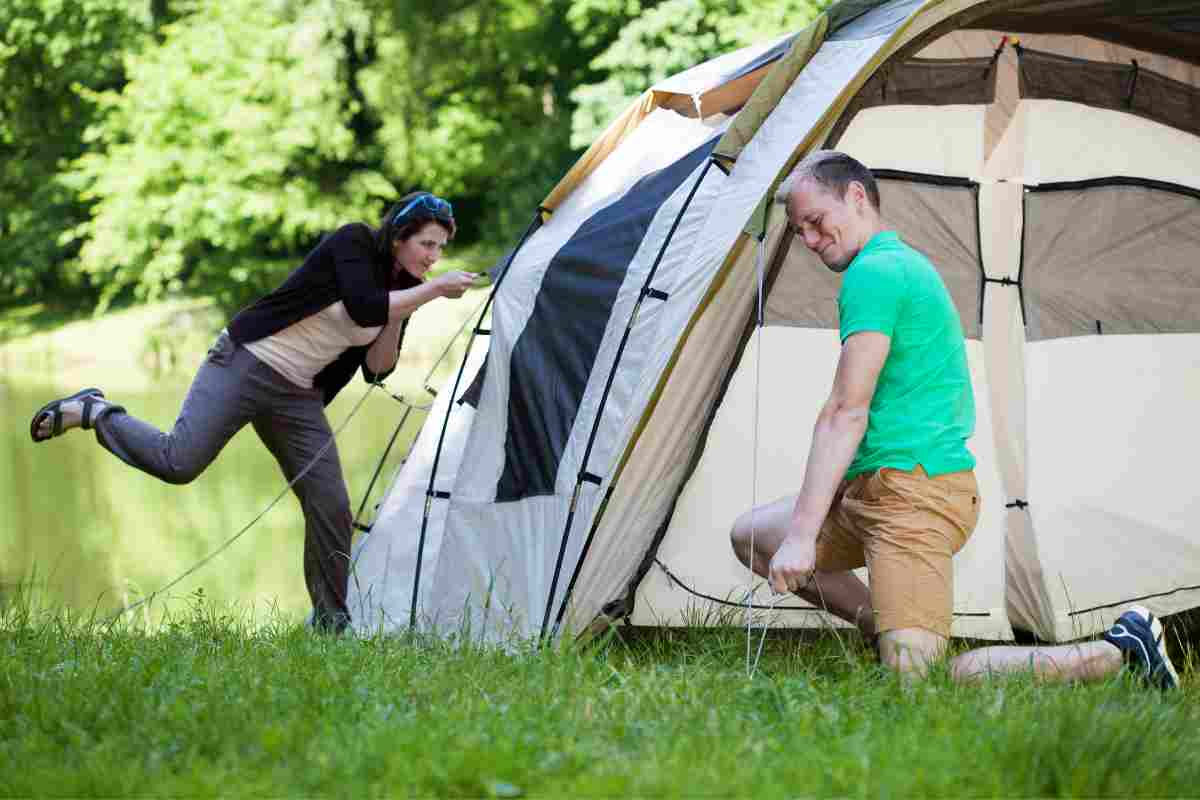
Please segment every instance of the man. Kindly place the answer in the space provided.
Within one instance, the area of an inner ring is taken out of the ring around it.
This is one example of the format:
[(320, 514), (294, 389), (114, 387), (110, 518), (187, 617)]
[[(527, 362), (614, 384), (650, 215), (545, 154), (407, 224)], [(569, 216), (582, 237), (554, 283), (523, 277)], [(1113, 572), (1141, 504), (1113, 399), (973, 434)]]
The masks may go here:
[[(952, 557), (966, 542), (978, 521), (980, 501), (967, 440), (974, 432), (975, 412), (961, 321), (943, 282), (927, 258), (904, 243), (881, 219), (879, 193), (871, 172), (851, 156), (822, 150), (801, 161), (776, 194), (799, 238), (833, 271), (844, 275), (838, 301), (842, 348), (830, 397), (818, 414), (800, 494), (753, 510), (738, 519), (730, 536), (736, 555), (780, 593), (791, 592), (854, 624), (868, 637), (877, 637), (881, 661), (904, 673), (921, 675), (945, 652), (953, 616)], [(1047, 648), (992, 647), (962, 654), (951, 663), (953, 676), (964, 681), (988, 673), (1027, 670), (1062, 679), (1100, 678), (1119, 670), (1126, 659), (1157, 685), (1175, 686), (1178, 678), (1162, 643), (1162, 624), (1142, 607), (1128, 610), (1101, 641)], [(869, 568), (870, 590), (850, 570), (861, 566)]]

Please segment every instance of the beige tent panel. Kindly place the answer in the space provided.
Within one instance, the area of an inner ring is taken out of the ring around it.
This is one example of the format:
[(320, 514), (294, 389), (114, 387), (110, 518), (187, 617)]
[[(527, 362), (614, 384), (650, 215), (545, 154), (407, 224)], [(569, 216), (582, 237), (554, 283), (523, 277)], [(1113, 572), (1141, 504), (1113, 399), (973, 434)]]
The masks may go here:
[[(1022, 100), (1021, 105), (1025, 112), (1023, 131), (1025, 156), (1021, 181), (1030, 184), (1118, 176), (1149, 178), (1200, 188), (1200, 138), (1155, 122), (1119, 112), (1052, 100)], [(1072, 131), (1073, 135), (1064, 136), (1063, 131)]]
[[(801, 484), (811, 440), (812, 425), (831, 388), (840, 347), (836, 331), (767, 326), (749, 342), (715, 418), (697, 469), (682, 493), (649, 579), (640, 586), (633, 619), (634, 624), (676, 625), (729, 622), (735, 605), (752, 592), (752, 604), (762, 608), (758, 621), (783, 626), (836, 625), (836, 620), (797, 609), (808, 605), (794, 598), (779, 599), (733, 557), (728, 538), (734, 521), (751, 507), (795, 494)], [(969, 345), (969, 361), (977, 394), (979, 430), (968, 444), (977, 456), (983, 513), (971, 541), (955, 558), (955, 635), (995, 639), (1011, 639), (1005, 608), (1003, 560), (1004, 538), (1004, 495), (993, 455), (987, 398), (980, 388), (987, 383), (981, 343)], [(766, 610), (776, 603), (789, 610)]]
[[(1080, 337), (1031, 343), (1027, 349), (1029, 514), (1046, 594), (1054, 599), (1054, 637), (1060, 639), (1090, 634), (1110, 624), (1115, 609), (1135, 599), (1163, 615), (1200, 602), (1200, 586), (1195, 586), (1195, 565), (1200, 562), (1200, 494), (1195, 487), (1194, 453), (1200, 452), (1200, 426), (1180, 423), (1193, 419), (1200, 396), (1200, 334)], [(1119, 577), (1123, 596), (1113, 596), (1115, 579)], [(1077, 558), (1081, 548), (1101, 558)], [(1037, 609), (1020, 609), (1021, 617), (1034, 617)]]
[[(1200, 66), (1183, 60), (1082, 36), (1054, 34), (1014, 34), (999, 30), (956, 30), (937, 39), (919, 51), (917, 57), (927, 59), (985, 58), (993, 56), (998, 46), (1007, 37), (1010, 44), (1016, 42), (1032, 50), (1096, 62), (1127, 65), (1136, 60), (1140, 68), (1192, 86), (1200, 87)], [(1020, 98), (1018, 87), (1017, 54), (1011, 46), (1006, 46), (1000, 54), (997, 69), (995, 102), (987, 108), (985, 151), (990, 155), (1012, 120)]]

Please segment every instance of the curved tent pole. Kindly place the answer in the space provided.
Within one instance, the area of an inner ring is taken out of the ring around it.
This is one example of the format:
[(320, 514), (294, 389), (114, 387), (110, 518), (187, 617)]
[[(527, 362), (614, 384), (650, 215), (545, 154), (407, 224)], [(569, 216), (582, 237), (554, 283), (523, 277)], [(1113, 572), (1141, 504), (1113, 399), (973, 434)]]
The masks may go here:
[[(553, 576), (546, 602), (544, 615), (539, 638), (545, 639), (567, 544), (574, 519), (581, 487), (584, 482), (600, 483), (601, 479), (587, 472), (587, 466), (598, 432), (603, 413), (620, 363), (642, 304), (648, 296), (663, 300), (666, 296), (651, 289), (651, 283), (682, 219), (700, 186), (716, 161), (711, 155), (682, 205), (647, 275), (624, 331), (604, 387), (581, 463), (581, 467), (572, 496), (568, 515), (561, 538)], [(559, 627), (572, 591), (592, 540), (595, 530), (593, 526), (573, 573), (556, 617), (555, 632)]]
[(474, 339), (480, 333), (483, 322), (495, 296), (510, 270), (513, 261), (531, 235), (543, 225), (543, 215), (551, 212), (540, 206), (516, 246), (510, 254), (500, 275), (494, 286), (473, 330), (453, 385), (451, 396), (439, 435), (427, 490), (419, 538), (410, 612), (410, 628), (416, 628), (416, 615), (424, 551), (432, 500), (439, 495), (434, 488), (450, 415), (453, 411), (453, 397), (457, 394)]

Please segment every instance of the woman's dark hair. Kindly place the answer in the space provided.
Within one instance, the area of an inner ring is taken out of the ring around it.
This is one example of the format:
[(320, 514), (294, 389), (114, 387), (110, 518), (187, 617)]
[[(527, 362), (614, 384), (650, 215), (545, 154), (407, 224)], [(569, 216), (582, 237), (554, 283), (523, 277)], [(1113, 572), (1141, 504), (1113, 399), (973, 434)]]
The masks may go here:
[(384, 215), (377, 233), (377, 243), (381, 251), (390, 257), (392, 242), (399, 240), (406, 240), (415, 234), (430, 222), (436, 223), (447, 232), (448, 239), (453, 239), (456, 233), (456, 224), (452, 216), (438, 214), (421, 204), (417, 204), (408, 209), (401, 219), (397, 220), (397, 215), (420, 196), (432, 196), (428, 191), (415, 191), (406, 195), (388, 209)]
[[(412, 201), (422, 196), (433, 196), (427, 191), (414, 191), (404, 196), (385, 213), (381, 220), (380, 226), (375, 232), (376, 247), (384, 263), (391, 263), (393, 242), (407, 240), (430, 222), (436, 223), (447, 232), (448, 239), (452, 239), (456, 232), (456, 225), (452, 215), (439, 214), (422, 204), (412, 204)], [(391, 276), (394, 288), (412, 288), (422, 282), (406, 272)], [(398, 220), (399, 212), (408, 208), (405, 214)]]

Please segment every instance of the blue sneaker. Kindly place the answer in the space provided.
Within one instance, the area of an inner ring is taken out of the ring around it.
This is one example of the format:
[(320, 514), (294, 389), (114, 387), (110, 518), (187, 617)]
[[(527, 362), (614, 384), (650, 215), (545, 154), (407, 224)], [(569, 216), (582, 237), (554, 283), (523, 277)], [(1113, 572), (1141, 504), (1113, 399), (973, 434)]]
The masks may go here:
[(1163, 639), (1163, 629), (1160, 621), (1147, 609), (1141, 606), (1131, 606), (1118, 619), (1110, 629), (1103, 634), (1103, 639), (1121, 650), (1127, 665), (1152, 684), (1163, 689), (1173, 689), (1179, 686), (1178, 675), (1168, 656)]

